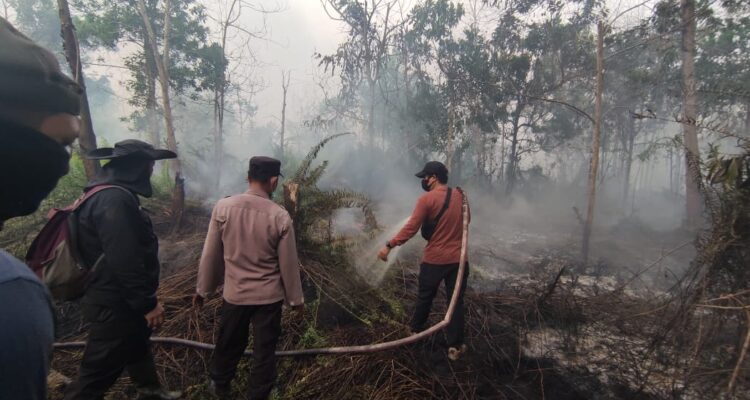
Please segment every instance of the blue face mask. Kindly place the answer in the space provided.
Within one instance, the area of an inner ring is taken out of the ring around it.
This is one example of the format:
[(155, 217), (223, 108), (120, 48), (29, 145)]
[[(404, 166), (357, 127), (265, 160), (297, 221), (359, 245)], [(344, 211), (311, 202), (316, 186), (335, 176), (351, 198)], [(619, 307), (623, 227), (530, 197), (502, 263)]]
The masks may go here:
[(68, 172), (70, 155), (63, 146), (42, 133), (30, 128), (0, 120), (0, 189), (0, 222), (13, 217), (28, 215), (37, 210), (40, 204), (56, 186), (59, 179)]

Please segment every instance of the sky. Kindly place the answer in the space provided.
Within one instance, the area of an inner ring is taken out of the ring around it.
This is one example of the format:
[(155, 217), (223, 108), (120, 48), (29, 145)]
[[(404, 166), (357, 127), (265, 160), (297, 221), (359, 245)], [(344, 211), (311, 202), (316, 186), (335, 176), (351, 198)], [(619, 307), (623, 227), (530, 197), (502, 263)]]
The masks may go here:
[(263, 15), (257, 12), (244, 13), (240, 23), (248, 27), (260, 27), (265, 24), (267, 31), (264, 39), (253, 39), (251, 46), (260, 64), (257, 68), (257, 80), (261, 81), (261, 90), (257, 97), (258, 113), (256, 118), (260, 121), (278, 121), (282, 104), (281, 70), (291, 72), (291, 82), (288, 95), (289, 113), (299, 115), (300, 108), (309, 105), (312, 100), (321, 98), (313, 94), (319, 90), (316, 82), (322, 71), (313, 57), (314, 53), (328, 54), (334, 52), (339, 42), (345, 39), (343, 27), (331, 20), (318, 0), (297, 0), (275, 1), (258, 1), (269, 9), (282, 8), (279, 12)]
[[(236, 29), (230, 36), (228, 52), (243, 60), (243, 77), (232, 79), (247, 92), (256, 92), (253, 101), (258, 108), (254, 125), (278, 125), (280, 120), (282, 97), (282, 70), (291, 72), (291, 83), (288, 93), (287, 117), (291, 119), (299, 119), (324, 96), (319, 85), (324, 74), (323, 69), (313, 57), (314, 53), (331, 54), (346, 37), (346, 29), (343, 23), (332, 20), (326, 12), (320, 0), (241, 0), (245, 5), (237, 25), (258, 35), (247, 41), (248, 36)], [(649, 13), (649, 7), (655, 0), (608, 0), (612, 18), (624, 11), (628, 12), (616, 21), (616, 25), (627, 25)], [(124, 85), (127, 77), (124, 70), (107, 66), (90, 65), (86, 72), (94, 76), (106, 75), (111, 78), (115, 94), (122, 99), (127, 98), (128, 94)], [(218, 41), (215, 18), (222, 13), (222, 7), (226, 7), (232, 0), (198, 0), (206, 6), (213, 35), (212, 39)], [(118, 54), (108, 54), (103, 65), (123, 65)], [(462, 0), (467, 14), (466, 19), (471, 18), (472, 3), (482, 4), (482, 0)], [(402, 7), (407, 10), (415, 5), (417, 0), (402, 0)], [(127, 104), (119, 104), (121, 114), (126, 116), (129, 112)], [(479, 15), (480, 20), (489, 25), (493, 24), (491, 17)], [(248, 8), (249, 6), (270, 11), (265, 13)], [(247, 81), (247, 76), (252, 76), (252, 83)]]

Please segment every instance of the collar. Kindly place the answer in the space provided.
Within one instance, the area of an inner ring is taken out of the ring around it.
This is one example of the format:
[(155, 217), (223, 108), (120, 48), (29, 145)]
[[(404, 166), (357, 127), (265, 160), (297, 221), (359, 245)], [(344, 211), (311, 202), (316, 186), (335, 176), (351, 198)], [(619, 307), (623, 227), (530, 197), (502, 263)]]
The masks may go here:
[(263, 191), (250, 188), (244, 193), (251, 195), (255, 195), (266, 199), (270, 199), (270, 198), (269, 194)]

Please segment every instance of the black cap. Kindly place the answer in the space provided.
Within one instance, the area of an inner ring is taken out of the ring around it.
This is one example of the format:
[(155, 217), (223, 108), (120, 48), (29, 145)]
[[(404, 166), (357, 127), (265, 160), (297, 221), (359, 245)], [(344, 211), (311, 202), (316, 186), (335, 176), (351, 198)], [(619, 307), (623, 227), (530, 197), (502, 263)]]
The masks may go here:
[(128, 157), (135, 158), (142, 158), (152, 160), (172, 159), (177, 157), (177, 154), (169, 150), (163, 149), (155, 149), (151, 144), (135, 139), (130, 139), (117, 142), (113, 148), (101, 148), (93, 150), (88, 153), (86, 158), (95, 160), (108, 159), (116, 159)]
[(270, 157), (262, 156), (258, 156), (250, 158), (249, 165), (248, 176), (254, 179), (265, 180), (275, 176), (283, 176), (280, 171), (281, 163), (279, 160)]
[(446, 167), (443, 163), (436, 161), (431, 161), (426, 163), (423, 170), (414, 175), (419, 178), (423, 178), (427, 176), (434, 175), (440, 178), (447, 179), (448, 175), (448, 171)]
[(82, 88), (72, 79), (63, 73), (55, 56), (49, 51), (43, 48), (21, 33), (5, 20), (0, 17), (0, 106), (9, 105), (28, 110), (78, 115), (80, 111), (80, 103)]

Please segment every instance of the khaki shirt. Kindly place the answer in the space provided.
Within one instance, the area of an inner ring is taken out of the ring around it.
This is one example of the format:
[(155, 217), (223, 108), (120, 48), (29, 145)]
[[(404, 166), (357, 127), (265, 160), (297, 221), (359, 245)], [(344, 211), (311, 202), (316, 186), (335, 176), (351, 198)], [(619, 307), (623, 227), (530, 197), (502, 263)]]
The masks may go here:
[(197, 293), (205, 297), (215, 292), (220, 285), (224, 282), (223, 297), (227, 302), (237, 305), (254, 305), (269, 304), (284, 300), (289, 305), (298, 305), (304, 302), (301, 284), (299, 264), (292, 221), (287, 211), (272, 201), (266, 193), (251, 189), (244, 193), (220, 200), (214, 207), (199, 267), (197, 283)]

